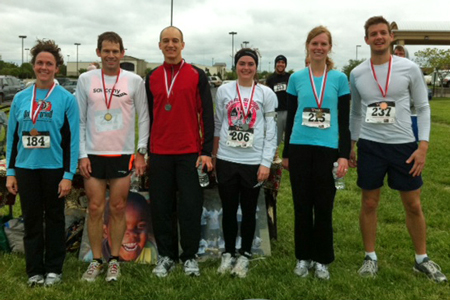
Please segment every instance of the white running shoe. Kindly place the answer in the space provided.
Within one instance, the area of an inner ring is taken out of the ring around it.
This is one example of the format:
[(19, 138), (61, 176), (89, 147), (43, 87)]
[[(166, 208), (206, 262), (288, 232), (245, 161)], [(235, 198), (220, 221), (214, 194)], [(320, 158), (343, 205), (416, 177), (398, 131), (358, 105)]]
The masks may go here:
[(62, 281), (62, 274), (50, 273), (49, 272), (46, 276), (44, 284), (44, 286), (49, 287), (59, 283)]
[(315, 276), (320, 279), (325, 280), (329, 280), (330, 278), (330, 274), (328, 269), (328, 265), (323, 264), (316, 262), (315, 263)]
[(224, 274), (228, 272), (231, 272), (236, 261), (235, 257), (234, 257), (229, 253), (223, 253), (222, 256), (221, 260), (221, 264), (217, 271), (220, 274)]
[(108, 267), (106, 276), (105, 280), (108, 282), (117, 281), (120, 276), (120, 266), (119, 262), (115, 259), (113, 259), (108, 263)]
[(231, 272), (231, 274), (241, 278), (245, 278), (247, 275), (249, 267), (249, 260), (245, 255), (241, 255), (237, 260), (237, 261), (234, 267)]
[(175, 263), (173, 260), (166, 256), (162, 256), (164, 257), (159, 257), (157, 264), (157, 266), (153, 269), (152, 273), (161, 278), (164, 277), (166, 277), (175, 267)]
[(309, 273), (309, 268), (310, 270), (313, 266), (313, 264), (311, 260), (297, 260), (297, 262), (296, 266), (294, 270), (294, 273), (301, 277), (307, 277)]
[(100, 263), (96, 261), (92, 261), (89, 265), (87, 270), (86, 271), (82, 276), (82, 280), (89, 282), (91, 282), (95, 281), (99, 274), (103, 273), (103, 265)]
[(190, 276), (200, 276), (200, 271), (197, 260), (195, 259), (188, 259), (190, 260), (186, 260), (184, 264), (184, 269), (185, 275)]

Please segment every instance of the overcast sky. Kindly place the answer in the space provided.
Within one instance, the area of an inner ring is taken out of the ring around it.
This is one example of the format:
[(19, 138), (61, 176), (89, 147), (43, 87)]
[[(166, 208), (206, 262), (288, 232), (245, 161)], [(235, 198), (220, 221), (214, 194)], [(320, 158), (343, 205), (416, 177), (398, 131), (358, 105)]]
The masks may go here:
[[(225, 62), (228, 68), (231, 63), (232, 39), (229, 31), (238, 32), (234, 37), (236, 50), (240, 48), (243, 41), (249, 41), (249, 46), (260, 49), (262, 57), (261, 68), (273, 70), (273, 60), (279, 54), (284, 54), (288, 60), (288, 69), (300, 70), (304, 65), (305, 53), (304, 45), (307, 33), (317, 25), (326, 25), (333, 35), (333, 50), (332, 57), (338, 69), (346, 65), (349, 59), (356, 59), (356, 45), (362, 45), (358, 50), (358, 59), (369, 57), (369, 48), (364, 42), (363, 24), (370, 16), (383, 15), (389, 22), (396, 21), (400, 28), (402, 22), (428, 22), (449, 21), (450, 7), (448, 0), (417, 0), (413, 1), (395, 0), (320, 0), (316, 1), (312, 0), (173, 0), (173, 25), (179, 27), (183, 32), (186, 45), (182, 55), (187, 62), (209, 65), (213, 62)], [(38, 38), (54, 39), (61, 49), (65, 60), (76, 61), (76, 47), (73, 43), (81, 43), (78, 50), (79, 61), (98, 61), (95, 52), (97, 36), (106, 31), (114, 31), (120, 34), (123, 39), (127, 54), (151, 62), (162, 62), (163, 57), (158, 47), (159, 34), (162, 28), (169, 25), (171, 20), (171, 0), (130, 0), (126, 1), (110, 0), (0, 0), (0, 54), (3, 60), (20, 64), (22, 57), (22, 44), (19, 35), (26, 35), (23, 48), (31, 48)], [(424, 47), (415, 46), (408, 49), (411, 54)], [(25, 50), (24, 58), (26, 62), (27, 55)]]

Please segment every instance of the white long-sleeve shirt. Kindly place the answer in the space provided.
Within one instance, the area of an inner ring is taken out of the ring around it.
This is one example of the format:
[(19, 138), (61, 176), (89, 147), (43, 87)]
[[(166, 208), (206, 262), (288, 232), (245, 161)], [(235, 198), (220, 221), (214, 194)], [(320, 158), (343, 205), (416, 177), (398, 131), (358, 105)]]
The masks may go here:
[[(353, 70), (350, 76), (352, 103), (350, 121), (351, 139), (355, 141), (361, 138), (381, 143), (392, 144), (398, 144), (414, 142), (415, 140), (411, 125), (410, 99), (414, 99), (414, 105), (416, 109), (418, 118), (419, 140), (429, 141), (430, 131), (430, 107), (428, 101), (427, 89), (423, 79), (422, 73), (416, 64), (404, 58), (394, 56), (392, 66), (391, 76), (388, 91), (386, 97), (383, 97), (371, 71), (370, 60), (366, 60)], [(392, 123), (371, 123), (366, 121), (367, 108), (371, 104), (384, 102), (395, 102), (395, 121)], [(375, 72), (381, 87), (385, 91), (385, 85), (388, 72), (388, 63), (380, 65), (374, 65)]]
[[(238, 126), (243, 124), (243, 114), (241, 110), (241, 104), (237, 93), (236, 82), (231, 82), (218, 88), (216, 97), (215, 126), (215, 137), (220, 137), (217, 158), (236, 163), (252, 165), (263, 165), (270, 168), (277, 146), (277, 130), (275, 118), (276, 115), (275, 110), (278, 104), (276, 94), (268, 87), (258, 84), (256, 85), (252, 104), (250, 104), (248, 118), (247, 122), (253, 130), (254, 136), (253, 146), (248, 148), (238, 147), (234, 147), (227, 145), (230, 126)], [(249, 100), (251, 92), (251, 88), (240, 87), (241, 95), (245, 104)]]
[[(125, 70), (121, 70), (119, 80), (115, 85), (116, 76), (104, 76), (105, 80), (106, 95), (109, 102), (111, 90), (115, 84), (113, 95), (109, 109), (107, 109), (104, 96), (101, 70), (95, 70), (84, 73), (79, 77), (76, 91), (76, 95), (80, 110), (80, 151), (79, 158), (85, 158), (88, 154), (101, 155), (109, 155), (134, 154), (135, 148), (135, 123), (136, 111), (138, 115), (139, 137), (138, 148), (147, 147), (149, 136), (149, 127), (150, 121), (144, 83), (141, 77)], [(105, 117), (107, 113), (111, 113), (112, 119), (108, 121)]]

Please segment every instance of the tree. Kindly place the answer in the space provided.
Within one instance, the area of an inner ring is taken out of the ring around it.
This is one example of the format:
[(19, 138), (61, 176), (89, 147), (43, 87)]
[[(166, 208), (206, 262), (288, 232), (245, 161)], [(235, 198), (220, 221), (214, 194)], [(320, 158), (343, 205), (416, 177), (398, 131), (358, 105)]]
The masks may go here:
[(352, 70), (360, 64), (365, 61), (365, 59), (357, 60), (350, 59), (347, 65), (346, 65), (342, 68), (342, 72), (346, 74), (348, 78), (350, 78), (350, 74)]
[(59, 66), (59, 74), (64, 75), (62, 76), (67, 76), (67, 66), (64, 64), (63, 64)]
[(430, 68), (436, 71), (436, 73), (439, 77), (441, 85), (441, 94), (443, 94), (444, 80), (443, 80), (450, 72), (450, 49), (427, 48), (424, 50), (420, 50), (414, 53), (415, 57), (415, 62), (419, 64), (423, 68)]
[(232, 80), (238, 79), (237, 78), (237, 74), (234, 72), (227, 72), (225, 77), (227, 78), (225, 79)]

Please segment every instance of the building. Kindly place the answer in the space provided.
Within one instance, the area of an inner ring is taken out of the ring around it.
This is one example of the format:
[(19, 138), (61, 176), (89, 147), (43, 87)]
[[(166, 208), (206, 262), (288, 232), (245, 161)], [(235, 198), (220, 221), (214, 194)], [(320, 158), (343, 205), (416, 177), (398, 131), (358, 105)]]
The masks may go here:
[[(162, 64), (161, 62), (156, 63), (150, 62), (146, 62), (145, 60), (130, 56), (125, 55), (121, 61), (121, 68), (135, 73), (142, 77), (146, 75), (146, 70), (152, 70), (156, 68)], [(208, 73), (208, 72), (212, 75), (221, 76), (222, 79), (225, 78), (227, 72), (225, 63), (215, 63), (214, 66), (207, 66), (194, 63), (190, 63), (192, 64)], [(77, 61), (73, 62), (67, 62), (67, 76), (77, 76)], [(86, 69), (93, 62), (84, 62), (78, 61), (78, 69)], [(99, 62), (99, 63), (101, 67), (101, 62)]]

